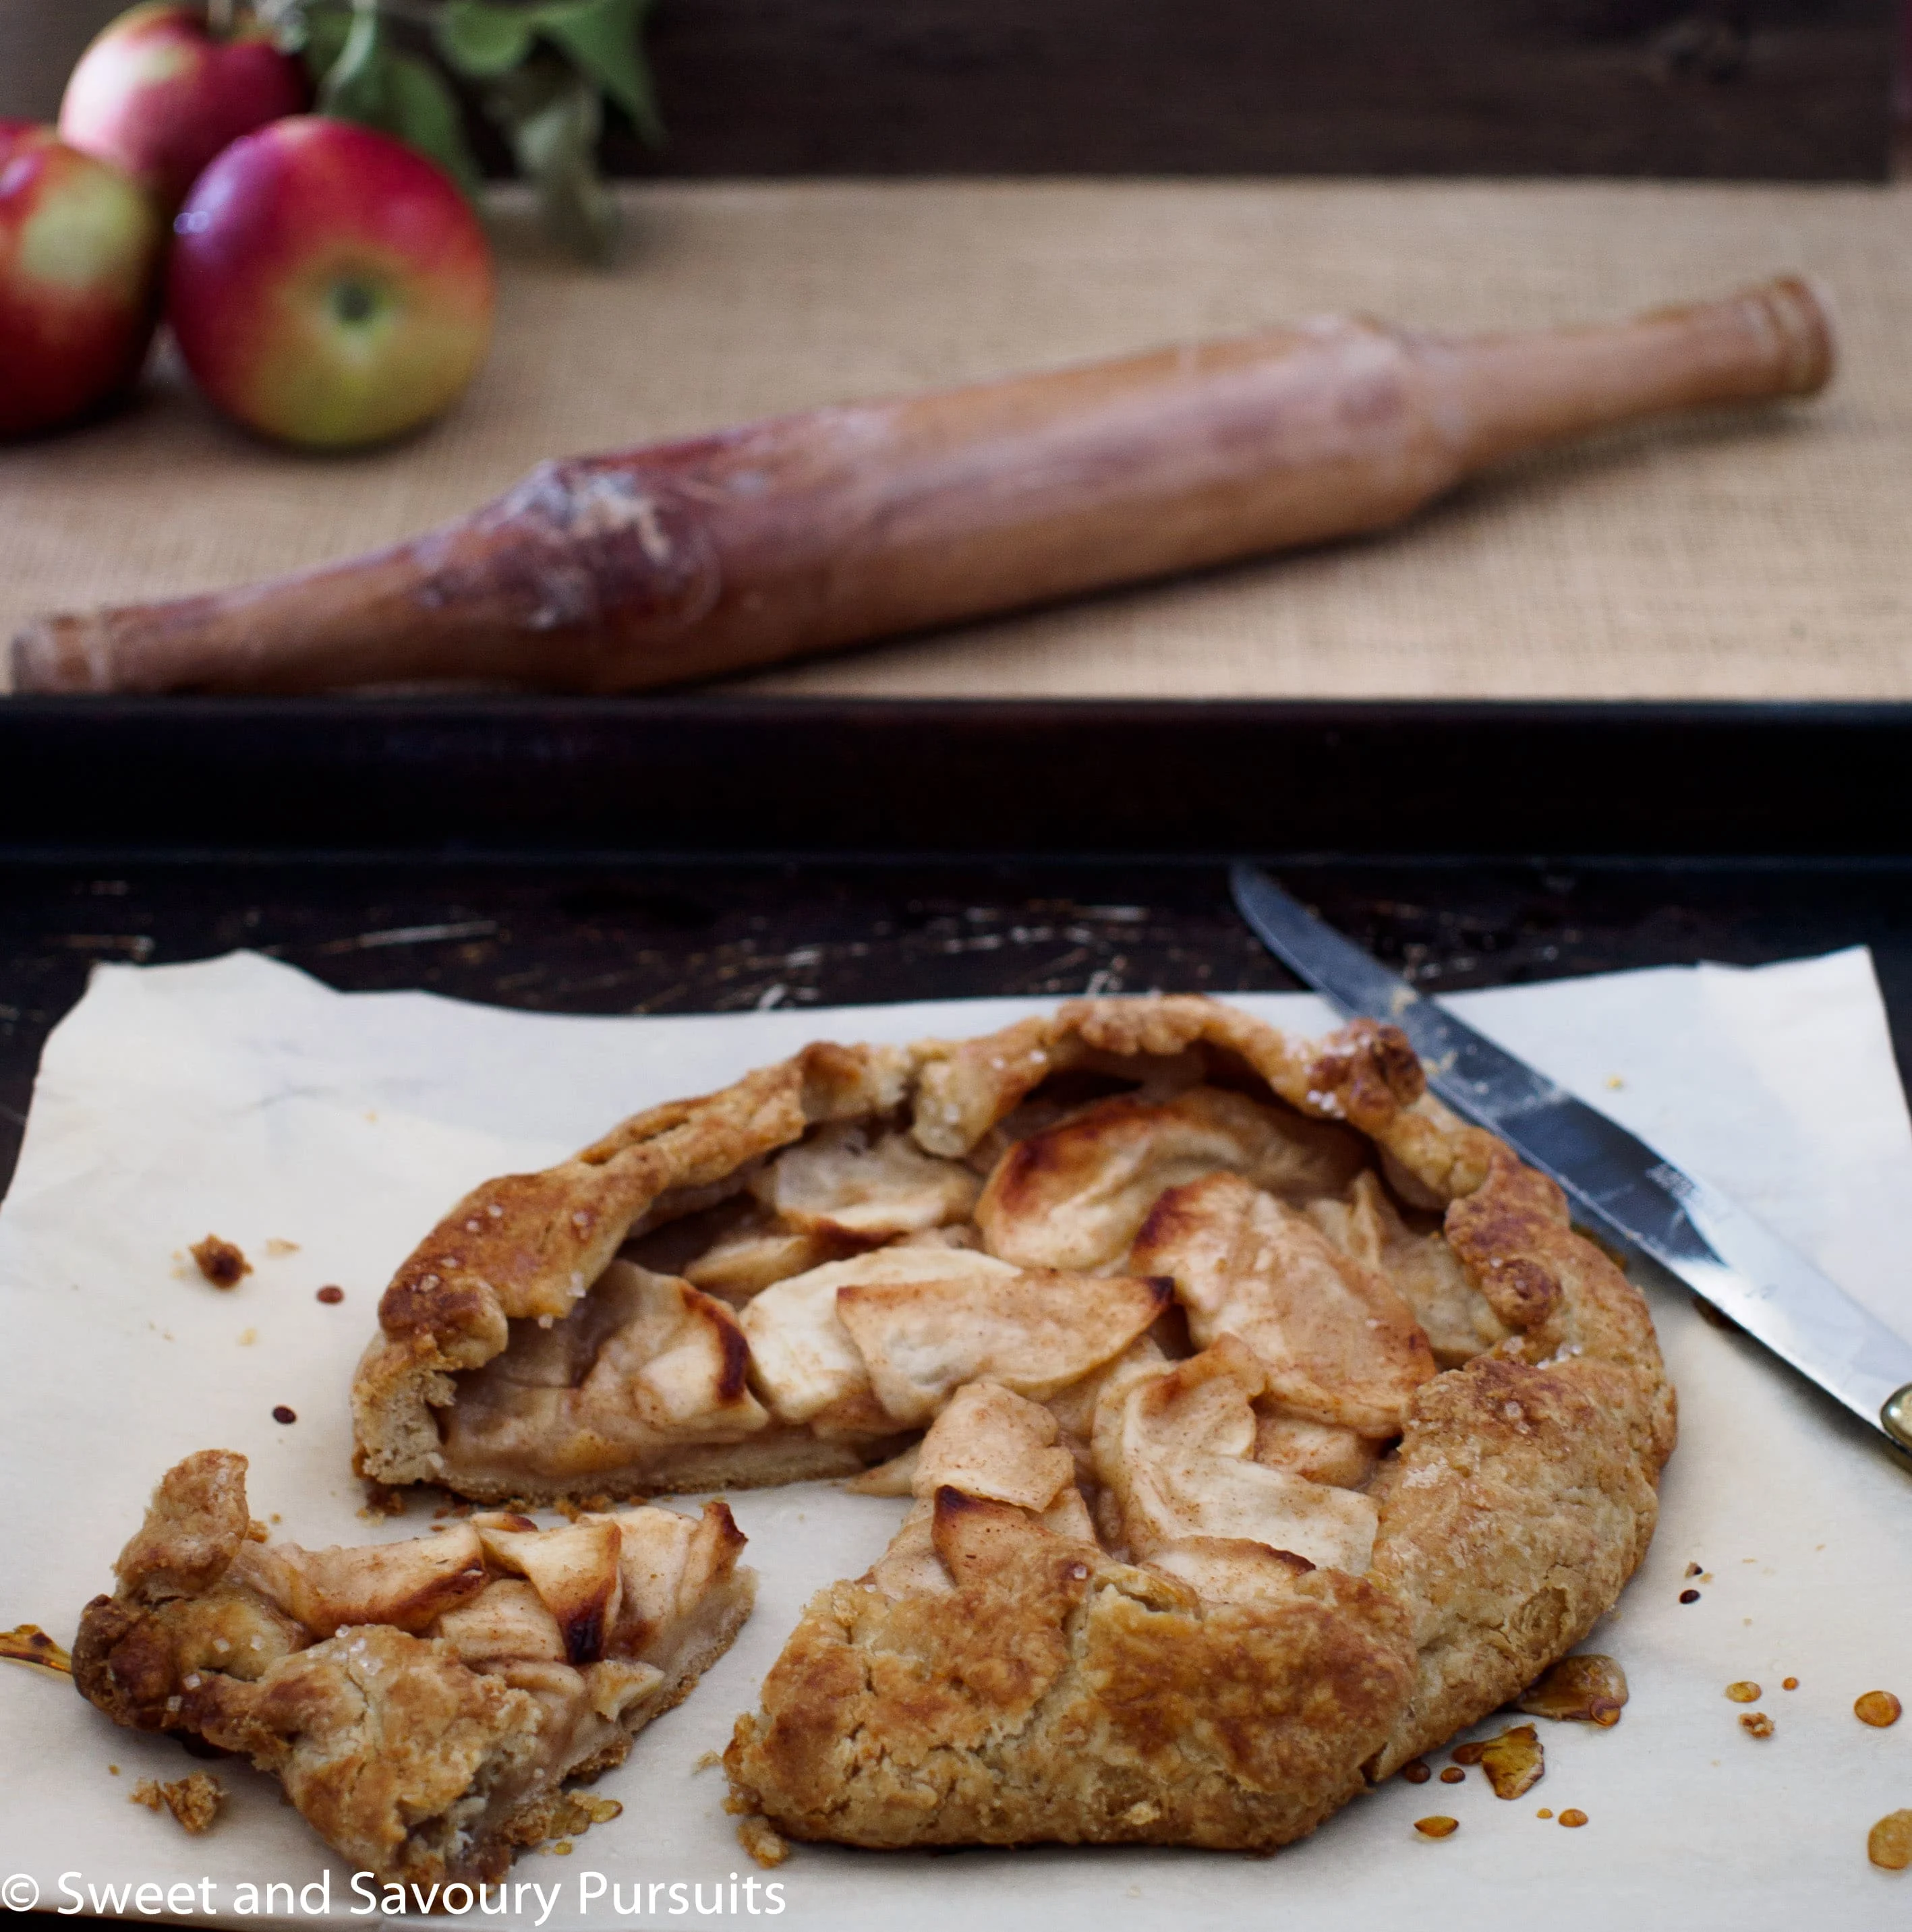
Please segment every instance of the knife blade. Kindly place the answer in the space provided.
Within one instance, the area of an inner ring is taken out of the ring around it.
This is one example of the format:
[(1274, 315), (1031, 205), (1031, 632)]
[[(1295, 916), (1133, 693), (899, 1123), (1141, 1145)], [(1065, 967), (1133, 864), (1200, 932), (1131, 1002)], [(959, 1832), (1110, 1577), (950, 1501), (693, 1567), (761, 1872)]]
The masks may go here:
[(1648, 1255), (1900, 1449), (1912, 1451), (1912, 1346), (1848, 1297), (1831, 1279), (1712, 1184), (1670, 1161), (1638, 1137), (1481, 1035), (1317, 919), (1258, 868), (1238, 862), (1230, 871), (1236, 908), (1271, 952), (1344, 1014), (1389, 1022), (1401, 1028), (1427, 1069), (1430, 1085), (1458, 1112), (1497, 1136), (1564, 1189), (1583, 1222), (1604, 1236)]

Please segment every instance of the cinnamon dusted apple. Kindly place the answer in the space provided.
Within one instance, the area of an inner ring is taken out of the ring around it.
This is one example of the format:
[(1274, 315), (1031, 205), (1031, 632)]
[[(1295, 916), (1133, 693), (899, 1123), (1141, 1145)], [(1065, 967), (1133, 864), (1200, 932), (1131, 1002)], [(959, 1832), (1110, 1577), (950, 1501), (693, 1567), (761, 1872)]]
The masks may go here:
[(699, 1518), (655, 1507), (625, 1510), (545, 1530), (518, 1514), (482, 1514), (429, 1537), (392, 1544), (314, 1550), (269, 1541), (247, 1510), (243, 1456), (209, 1450), (169, 1471), (116, 1566), (117, 1590), (87, 1605), (74, 1654), (80, 1691), (119, 1724), (197, 1736), (278, 1776), (290, 1800), (333, 1850), (386, 1882), (495, 1878), (519, 1847), (567, 1826), (573, 1804), (564, 1786), (623, 1762), (638, 1731), (685, 1696), (749, 1616), (754, 1580), (737, 1564), (744, 1540), (722, 1503), (708, 1504)]

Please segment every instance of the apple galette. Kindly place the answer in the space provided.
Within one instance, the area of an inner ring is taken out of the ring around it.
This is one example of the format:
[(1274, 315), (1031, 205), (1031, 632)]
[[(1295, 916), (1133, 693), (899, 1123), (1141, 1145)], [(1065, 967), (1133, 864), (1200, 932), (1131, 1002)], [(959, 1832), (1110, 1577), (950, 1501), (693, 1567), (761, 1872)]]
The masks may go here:
[(788, 1834), (872, 1845), (1120, 1840), (1268, 1848), (1303, 1834), (1352, 1793), (1516, 1694), (1610, 1607), (1650, 1537), (1673, 1409), (1645, 1304), (1610, 1259), (1571, 1231), (1559, 1190), (1434, 1101), (1400, 1033), (1362, 1022), (1311, 1044), (1202, 998), (1082, 1000), (986, 1038), (908, 1048), (817, 1046), (712, 1096), (640, 1114), (566, 1164), (475, 1190), (400, 1269), (353, 1389), (360, 1471), (384, 1483), (434, 1480), (480, 1499), (586, 1496), (851, 1474), (860, 1489), (914, 1498), (895, 1544), (870, 1573), (814, 1600), (728, 1754), (735, 1804)]
[(336, 1852), (385, 1882), (470, 1882), (498, 1876), (518, 1847), (579, 1826), (600, 1806), (563, 1788), (623, 1761), (637, 1731), (683, 1697), (730, 1642), (750, 1610), (753, 1578), (737, 1563), (744, 1540), (722, 1502), (694, 1517), (664, 1508), (634, 1508), (542, 1530), (519, 1514), (482, 1514), (410, 1541), (314, 1551), (270, 1540), (247, 1508), (243, 1456), (210, 1450), (169, 1471), (116, 1567), (118, 1588), (87, 1605), (73, 1655), (80, 1693), (121, 1725), (195, 1736), (277, 1775), (292, 1803)]

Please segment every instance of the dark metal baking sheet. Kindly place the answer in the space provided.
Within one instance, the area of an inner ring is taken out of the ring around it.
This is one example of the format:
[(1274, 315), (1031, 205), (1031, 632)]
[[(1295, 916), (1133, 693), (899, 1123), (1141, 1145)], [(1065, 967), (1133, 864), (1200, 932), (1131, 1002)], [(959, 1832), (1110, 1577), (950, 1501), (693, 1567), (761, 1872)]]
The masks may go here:
[(1412, 855), (1839, 856), (1912, 854), (1912, 705), (772, 701), (722, 697), (354, 700), (21, 699), (0, 704), (0, 853), (448, 854), (1087, 854), (1187, 857), (1247, 850)]
[(1903, 1068), (1912, 1063), (1912, 716), (1907, 706), (769, 704), (704, 700), (24, 702), (0, 706), (0, 1186), (10, 1172), (41, 1042), (99, 959), (164, 962), (258, 946), (344, 988), (410, 986), (535, 1010), (659, 1012), (1010, 992), (1279, 988), (1293, 983), (1254, 943), (1228, 904), (1221, 860), (1247, 853), (1271, 862), (1339, 925), (1428, 986), (1460, 987), (1709, 958), (1749, 962), (1866, 943), (1877, 958)]

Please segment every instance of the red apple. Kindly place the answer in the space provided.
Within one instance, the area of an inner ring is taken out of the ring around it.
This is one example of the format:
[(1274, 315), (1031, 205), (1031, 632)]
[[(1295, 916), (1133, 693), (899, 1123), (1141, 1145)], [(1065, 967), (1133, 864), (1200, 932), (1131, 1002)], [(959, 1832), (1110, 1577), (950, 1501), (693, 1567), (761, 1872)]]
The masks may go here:
[(139, 370), (153, 331), (166, 231), (149, 196), (120, 170), (61, 143), (51, 128), (0, 122), (0, 436), (13, 436), (50, 427), (89, 410), (126, 386)]
[(215, 38), (202, 6), (149, 0), (113, 21), (89, 45), (70, 76), (59, 118), (61, 136), (71, 146), (115, 163), (140, 180), (170, 209), (177, 206), (206, 165), (231, 141), (272, 120), (303, 111), (311, 98), (305, 70), (299, 61), (278, 50), (263, 29), (244, 23), (230, 38)]
[(232, 144), (206, 170), (175, 221), (168, 314), (188, 367), (211, 400), (242, 423), (272, 437), (310, 447), (347, 447), (387, 440), (437, 416), (467, 386), (488, 347), (495, 295), (491, 253), (482, 227), (450, 178), (410, 147), (359, 124), (316, 116), (280, 120)]

